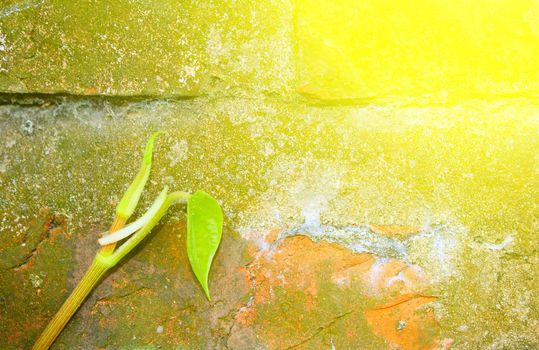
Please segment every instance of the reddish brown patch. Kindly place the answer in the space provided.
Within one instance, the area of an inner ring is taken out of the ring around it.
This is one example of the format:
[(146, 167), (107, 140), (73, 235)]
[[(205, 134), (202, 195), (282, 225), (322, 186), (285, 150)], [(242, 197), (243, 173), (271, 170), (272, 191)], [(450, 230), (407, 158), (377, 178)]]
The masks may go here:
[(243, 266), (242, 266), (238, 268), (238, 270), (242, 275), (247, 289), (250, 289), (251, 287), (251, 283), (249, 271)]
[(173, 316), (169, 318), (169, 319), (166, 323), (165, 327), (164, 328), (164, 332), (167, 337), (171, 338), (174, 336), (175, 330), (175, 325), (177, 321), (178, 316)]
[[(240, 309), (236, 316), (235, 321), (239, 328), (256, 327), (259, 333), (265, 335), (266, 345), (272, 348), (285, 348), (294, 342), (291, 337), (304, 338), (304, 334), (291, 335), (285, 340), (278, 333), (280, 328), (267, 323), (267, 319), (257, 321), (258, 308), (263, 304), (275, 302), (279, 305), (286, 305), (286, 301), (277, 300), (276, 289), (294, 294), (301, 290), (304, 296), (302, 307), (304, 311), (297, 319), (297, 327), (304, 327), (301, 320), (310, 319), (321, 314), (331, 315), (331, 310), (318, 311), (322, 298), (327, 301), (328, 296), (319, 294), (321, 279), (327, 279), (327, 283), (333, 283), (343, 288), (359, 288), (365, 291), (361, 298), (375, 298), (392, 301), (365, 312), (368, 323), (373, 329), (374, 333), (384, 338), (390, 343), (403, 349), (430, 349), (440, 342), (438, 338), (439, 329), (431, 309), (422, 307), (436, 298), (421, 295), (428, 283), (428, 277), (418, 266), (410, 265), (398, 259), (381, 259), (370, 253), (355, 253), (339, 245), (324, 241), (316, 242), (306, 236), (298, 235), (279, 240), (269, 238), (268, 242), (274, 242), (268, 249), (258, 250), (252, 263), (238, 270), (243, 274), (246, 285), (252, 292), (252, 302)], [(344, 319), (345, 336), (350, 339), (359, 336), (357, 318)], [(406, 323), (406, 327), (396, 330), (399, 319)], [(278, 237), (278, 234), (273, 231), (265, 237)], [(350, 304), (350, 310), (354, 310), (355, 306)], [(287, 318), (285, 322), (293, 322)]]
[(252, 325), (254, 323), (256, 316), (256, 308), (245, 307), (241, 309), (240, 309), (235, 319), (237, 324), (243, 327), (247, 327)]
[(254, 296), (255, 304), (260, 304), (266, 302), (272, 298), (272, 288), (279, 286), (285, 288), (289, 286), (303, 290), (308, 296), (310, 306), (314, 306), (314, 300), (317, 295), (316, 276), (321, 268), (326, 268), (333, 271), (341, 271), (359, 267), (364, 264), (369, 265), (373, 262), (371, 254), (356, 254), (338, 245), (323, 241), (317, 244), (305, 236), (295, 236), (284, 239), (271, 254), (266, 251), (260, 252), (249, 267), (250, 273), (254, 278)]
[(388, 303), (367, 311), (365, 316), (375, 333), (383, 337), (393, 345), (403, 350), (411, 350), (434, 349), (438, 344), (439, 327), (434, 317), (432, 308), (424, 307), (436, 299), (437, 297), (416, 295), (406, 295), (399, 297)]
[(84, 90), (83, 94), (86, 95), (92, 95), (96, 93), (97, 92), (97, 88), (95, 87), (91, 87)]
[(272, 298), (272, 287), (278, 286), (282, 287), (293, 286), (304, 291), (309, 299), (315, 299), (317, 294), (316, 277), (322, 267), (332, 271), (332, 279), (334, 283), (341, 285), (350, 285), (350, 283), (360, 281), (378, 296), (382, 293), (393, 292), (404, 294), (421, 290), (427, 281), (427, 277), (419, 267), (407, 264), (397, 259), (380, 260), (374, 255), (366, 253), (355, 253), (341, 246), (323, 241), (316, 243), (306, 236), (295, 236), (284, 239), (272, 252), (262, 251), (257, 254), (253, 263), (243, 273), (246, 278), (251, 278), (246, 284), (253, 284), (255, 304), (263, 303)]
[(279, 235), (282, 231), (281, 229), (272, 229), (274, 230), (270, 230), (265, 236), (264, 239), (266, 243), (271, 244), (276, 243), (274, 242), (278, 239)]

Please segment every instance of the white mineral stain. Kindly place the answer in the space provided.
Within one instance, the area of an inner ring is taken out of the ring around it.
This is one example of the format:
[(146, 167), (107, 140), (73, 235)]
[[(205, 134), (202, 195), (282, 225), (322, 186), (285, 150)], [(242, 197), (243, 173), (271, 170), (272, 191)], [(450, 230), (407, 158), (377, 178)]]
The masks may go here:
[(502, 250), (508, 247), (514, 240), (514, 238), (512, 234), (510, 234), (499, 244), (486, 243), (484, 244), (483, 245), (484, 248), (494, 250)]
[(7, 47), (6, 42), (6, 35), (0, 32), (0, 52), (6, 51)]
[(25, 1), (13, 4), (14, 5), (3, 7), (5, 8), (0, 9), (0, 18), (3, 18), (15, 13), (23, 11), (31, 8), (35, 8), (40, 6), (40, 5), (44, 3), (45, 0), (28, 0), (30, 1)]
[(377, 258), (375, 262), (372, 265), (368, 273), (368, 280), (371, 291), (375, 295), (378, 291), (378, 286), (381, 279), (384, 278), (384, 272), (383, 267), (388, 263), (389, 259), (383, 258)]
[(400, 281), (404, 283), (405, 285), (409, 285), (409, 280), (405, 277), (404, 272), (403, 270), (396, 275), (390, 278), (386, 281), (386, 287), (390, 287), (393, 283)]
[(186, 140), (179, 140), (172, 146), (167, 156), (168, 157), (170, 166), (173, 167), (177, 164), (187, 159), (188, 151), (188, 144)]

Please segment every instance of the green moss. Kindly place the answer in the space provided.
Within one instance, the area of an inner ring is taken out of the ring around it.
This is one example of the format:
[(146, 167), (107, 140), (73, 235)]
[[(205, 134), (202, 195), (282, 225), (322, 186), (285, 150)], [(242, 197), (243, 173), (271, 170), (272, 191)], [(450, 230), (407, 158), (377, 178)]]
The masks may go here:
[[(31, 226), (29, 222), (44, 207), (70, 217), (70, 232), (75, 241), (86, 240), (97, 249), (97, 231), (106, 230), (120, 195), (125, 190), (138, 166), (133, 157), (143, 157), (139, 139), (146, 139), (154, 129), (167, 132), (155, 147), (154, 172), (139, 206), (144, 209), (164, 185), (193, 192), (203, 188), (221, 201), (228, 228), (256, 241), (271, 228), (287, 226), (296, 228), (319, 214), (322, 225), (362, 228), (368, 223), (418, 225), (440, 235), (418, 237), (405, 247), (410, 260), (432, 274), (432, 293), (441, 297), (437, 311), (443, 335), (456, 339), (462, 347), (486, 347), (507, 336), (506, 342), (538, 342), (534, 328), (538, 306), (528, 294), (539, 278), (535, 272), (537, 239), (534, 178), (538, 104), (528, 100), (472, 101), (453, 106), (391, 107), (312, 106), (269, 99), (203, 98), (186, 101), (138, 101), (60, 98), (44, 103), (0, 106), (0, 153), (0, 232), (9, 232), (9, 238), (2, 237), (2, 249), (16, 249), (3, 256), (2, 263), (25, 254), (14, 253)], [(165, 235), (156, 234), (137, 258), (174, 278), (188, 267), (182, 261), (163, 257), (173, 253), (164, 248), (176, 239), (172, 231)], [(34, 123), (34, 133), (30, 135), (21, 130), (28, 119)], [(211, 273), (226, 288), (224, 269)], [(195, 284), (180, 290), (188, 295), (200, 294)], [(243, 249), (233, 261), (246, 261)], [(180, 223), (184, 216), (173, 213), (171, 217)], [(313, 227), (311, 234), (319, 234), (325, 228)], [(161, 278), (147, 282), (156, 285), (166, 282)], [(244, 289), (236, 300), (246, 301)], [(89, 320), (88, 335), (96, 329)], [(509, 237), (513, 238), (506, 246), (499, 246)], [(245, 288), (236, 279), (234, 287)], [(342, 240), (350, 246), (358, 242)], [(34, 275), (48, 272), (45, 267)], [(435, 250), (436, 244), (448, 250)], [(33, 289), (29, 281), (23, 288)], [(464, 325), (469, 331), (457, 330)]]
[[(17, 265), (0, 269), (0, 329), (2, 348), (6, 349), (29, 348), (55, 311), (62, 303), (68, 292), (68, 277), (71, 272), (73, 261), (73, 246), (65, 231), (47, 232), (46, 225), (50, 224), (50, 215), (43, 215), (40, 220), (36, 220), (29, 234), (28, 244), (32, 244), (31, 237), (42, 237), (41, 241), (34, 246), (34, 252), (17, 263)], [(9, 255), (14, 252), (8, 249), (7, 251), (2, 251), (0, 255)]]
[(285, 92), (288, 88), (292, 64), (288, 62), (291, 9), (291, 4), (286, 1), (256, 3), (248, 1), (231, 2), (223, 1), (216, 2), (168, 1), (139, 3), (126, 0), (105, 3), (85, 2), (25, 0), (19, 3), (0, 5), (0, 36), (2, 43), (0, 70), (0, 91), (27, 93), (68, 93), (72, 94), (190, 96), (240, 88)]

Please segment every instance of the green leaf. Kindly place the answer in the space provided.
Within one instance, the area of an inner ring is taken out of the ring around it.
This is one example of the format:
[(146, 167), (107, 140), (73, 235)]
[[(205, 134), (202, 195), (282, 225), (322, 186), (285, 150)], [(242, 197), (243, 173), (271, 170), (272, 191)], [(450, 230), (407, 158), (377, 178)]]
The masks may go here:
[(152, 134), (146, 146), (141, 167), (138, 174), (128, 188), (116, 208), (116, 215), (125, 219), (126, 220), (132, 215), (137, 205), (141, 195), (149, 176), (152, 163), (153, 146), (156, 138), (162, 132), (157, 132)]
[(208, 278), (212, 262), (221, 240), (222, 235), (223, 217), (221, 208), (215, 199), (208, 194), (202, 191), (197, 191), (187, 200), (187, 250), (188, 256), (191, 266), (207, 297), (210, 301), (210, 295), (208, 285)]

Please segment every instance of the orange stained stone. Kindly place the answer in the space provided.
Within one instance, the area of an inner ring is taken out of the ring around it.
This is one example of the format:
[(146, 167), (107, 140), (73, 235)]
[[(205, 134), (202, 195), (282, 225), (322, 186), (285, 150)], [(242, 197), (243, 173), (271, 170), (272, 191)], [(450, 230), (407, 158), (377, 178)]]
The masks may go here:
[(307, 303), (310, 308), (314, 307), (317, 291), (316, 277), (322, 268), (327, 268), (331, 273), (331, 278), (334, 283), (344, 286), (348, 286), (352, 283), (359, 282), (366, 286), (369, 294), (379, 296), (383, 294), (400, 294), (419, 293), (428, 283), (428, 278), (419, 266), (407, 264), (399, 259), (383, 259), (368, 253), (355, 253), (339, 245), (323, 241), (316, 243), (308, 237), (300, 235), (286, 238), (278, 244), (272, 252), (265, 250), (259, 252), (250, 266), (242, 272), (246, 281), (246, 285), (254, 287), (254, 297), (256, 305), (265, 302), (272, 298), (272, 287), (279, 286), (293, 286), (304, 290), (307, 298)]
[(436, 297), (419, 295), (405, 295), (397, 298), (388, 303), (379, 306), (373, 309), (366, 311), (365, 316), (369, 324), (373, 329), (374, 333), (386, 339), (391, 345), (403, 350), (422, 350), (435, 349), (440, 346), (439, 339), (439, 326), (434, 317), (433, 309), (426, 306), (437, 299)]
[(247, 327), (250, 326), (254, 323), (256, 316), (256, 308), (244, 307), (239, 310), (239, 311), (235, 318), (236, 322), (243, 327)]
[(250, 289), (251, 287), (251, 281), (249, 271), (243, 266), (242, 266), (238, 268), (238, 270), (242, 275), (245, 284), (247, 289)]
[(85, 89), (83, 93), (85, 94), (83, 95), (92, 95), (96, 93), (97, 93), (97, 88), (95, 87), (92, 87)]
[[(252, 262), (239, 270), (244, 275), (245, 283), (251, 291), (252, 299), (236, 315), (236, 324), (241, 327), (256, 327), (257, 331), (263, 334), (269, 348), (281, 348), (291, 345), (292, 341), (279, 338), (266, 320), (257, 320), (260, 305), (273, 302), (278, 298), (286, 298), (287, 292), (302, 291), (305, 299), (301, 306), (302, 313), (298, 314), (297, 321), (317, 315), (321, 299), (328, 296), (319, 295), (319, 283), (325, 278), (330, 282), (342, 287), (364, 286), (361, 298), (375, 298), (379, 300), (392, 300), (365, 312), (365, 322), (372, 328), (373, 333), (385, 339), (390, 345), (403, 350), (410, 349), (434, 349), (444, 345), (447, 349), (450, 342), (439, 343), (439, 326), (434, 317), (433, 311), (428, 306), (436, 297), (422, 295), (429, 283), (428, 277), (419, 266), (409, 264), (397, 259), (382, 258), (369, 253), (356, 253), (342, 246), (325, 241), (315, 242), (310, 237), (298, 235), (274, 241), (271, 245), (257, 252)], [(346, 338), (352, 339), (358, 336), (357, 318), (343, 319)], [(285, 294), (275, 294), (274, 290), (284, 290)]]

